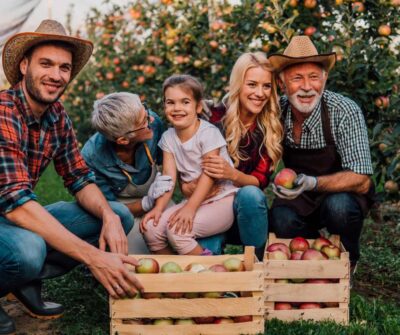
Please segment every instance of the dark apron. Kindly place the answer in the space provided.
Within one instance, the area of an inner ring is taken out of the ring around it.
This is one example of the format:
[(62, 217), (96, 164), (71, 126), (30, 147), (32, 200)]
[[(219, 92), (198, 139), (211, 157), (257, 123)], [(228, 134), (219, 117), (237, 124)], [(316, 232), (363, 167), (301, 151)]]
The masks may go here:
[[(298, 174), (302, 173), (307, 175), (314, 176), (330, 175), (343, 170), (341, 162), (341, 158), (336, 149), (331, 130), (328, 109), (324, 100), (322, 98), (322, 107), (321, 116), (324, 138), (326, 143), (326, 147), (319, 149), (308, 149), (292, 148), (285, 144), (283, 146), (283, 161), (286, 168), (291, 168)], [(301, 216), (307, 216), (311, 214), (319, 207), (322, 202), (330, 193), (324, 193), (307, 191), (303, 193), (293, 200), (287, 200), (276, 197), (273, 203), (272, 207), (282, 206), (286, 206), (294, 210)], [(352, 193), (359, 204), (365, 216), (373, 203), (374, 193), (374, 186), (372, 185), (368, 193), (364, 195)]]

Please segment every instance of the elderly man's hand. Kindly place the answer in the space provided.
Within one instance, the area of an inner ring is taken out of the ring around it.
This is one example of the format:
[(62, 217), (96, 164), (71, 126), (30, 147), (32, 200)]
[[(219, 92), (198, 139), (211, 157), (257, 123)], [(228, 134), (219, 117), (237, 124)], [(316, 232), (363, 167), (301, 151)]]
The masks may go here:
[(317, 178), (313, 176), (308, 176), (303, 174), (299, 174), (294, 183), (295, 188), (289, 189), (273, 184), (272, 185), (273, 192), (280, 198), (290, 200), (297, 198), (301, 194), (306, 191), (314, 191), (317, 186)]
[(174, 185), (171, 177), (167, 175), (163, 175), (159, 172), (158, 172), (154, 181), (150, 187), (147, 196), (143, 197), (141, 202), (143, 210), (147, 212), (154, 207), (155, 200), (164, 194), (172, 189)]

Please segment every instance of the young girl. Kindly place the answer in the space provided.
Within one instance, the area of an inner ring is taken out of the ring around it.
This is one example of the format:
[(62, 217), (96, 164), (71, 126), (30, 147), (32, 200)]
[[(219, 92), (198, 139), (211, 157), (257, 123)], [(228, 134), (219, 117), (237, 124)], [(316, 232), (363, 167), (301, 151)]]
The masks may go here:
[(170, 246), (180, 254), (190, 254), (195, 255), (210, 254), (209, 250), (203, 248), (196, 242), (197, 238), (205, 237), (221, 233), (229, 229), (234, 220), (233, 209), (233, 201), (236, 190), (231, 181), (224, 180), (216, 183), (214, 179), (202, 173), (201, 160), (210, 155), (218, 155), (232, 165), (226, 147), (226, 142), (218, 129), (206, 121), (197, 118), (202, 111), (203, 90), (201, 84), (194, 77), (187, 75), (175, 75), (167, 79), (163, 85), (164, 104), (166, 117), (173, 127), (164, 133), (159, 143), (160, 147), (163, 151), (163, 174), (171, 176), (174, 183), (176, 183), (177, 171), (182, 182), (186, 183), (197, 180), (197, 187), (189, 198), (179, 204), (165, 210), (174, 190), (167, 192), (157, 200), (154, 208), (145, 215), (140, 227), (150, 250), (154, 253), (163, 254), (174, 253)]

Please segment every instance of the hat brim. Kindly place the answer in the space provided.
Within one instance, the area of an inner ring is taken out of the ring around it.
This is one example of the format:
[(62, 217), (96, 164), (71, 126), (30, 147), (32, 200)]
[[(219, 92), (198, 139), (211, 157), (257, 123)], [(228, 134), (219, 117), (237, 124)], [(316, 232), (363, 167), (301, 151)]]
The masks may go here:
[(22, 60), (25, 54), (29, 49), (38, 44), (44, 42), (59, 41), (68, 43), (72, 45), (73, 61), (72, 65), (71, 80), (78, 74), (88, 61), (93, 51), (93, 44), (88, 40), (67, 36), (52, 34), (47, 34), (32, 32), (26, 32), (24, 33), (16, 34), (7, 41), (4, 47), (2, 57), (4, 73), (7, 79), (11, 85), (14, 85), (22, 79), (22, 75), (19, 68), (21, 60)]
[(304, 57), (293, 57), (287, 56), (280, 54), (274, 54), (269, 56), (268, 58), (275, 72), (280, 72), (286, 68), (293, 65), (303, 63), (318, 63), (322, 65), (324, 69), (328, 72), (332, 69), (336, 61), (336, 53), (331, 53), (327, 54), (324, 54), (312, 56)]

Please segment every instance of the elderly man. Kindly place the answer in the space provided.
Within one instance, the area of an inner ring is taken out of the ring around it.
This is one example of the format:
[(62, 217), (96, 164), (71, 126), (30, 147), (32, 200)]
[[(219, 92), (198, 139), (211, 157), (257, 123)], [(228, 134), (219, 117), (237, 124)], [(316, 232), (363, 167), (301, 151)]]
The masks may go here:
[(359, 239), (365, 214), (372, 203), (373, 185), (370, 176), (373, 172), (366, 126), (362, 112), (358, 106), (350, 99), (325, 89), (328, 74), (335, 62), (335, 53), (319, 54), (308, 36), (298, 36), (293, 38), (283, 54), (274, 54), (269, 57), (270, 62), (279, 74), (281, 88), (286, 96), (281, 99), (282, 115), (285, 130), (283, 159), (285, 167), (293, 169), (298, 175), (294, 189), (286, 189), (280, 186), (274, 187), (274, 192), (279, 197), (275, 199), (271, 213), (271, 228), (279, 237), (286, 238), (301, 236), (308, 238), (318, 237), (318, 229), (325, 227), (331, 234), (339, 234), (344, 245), (350, 253), (351, 264), (354, 268), (359, 257)]
[[(44, 319), (55, 318), (63, 313), (62, 305), (41, 301), (41, 280), (63, 275), (80, 262), (85, 263), (113, 297), (133, 296), (137, 289), (143, 289), (135, 276), (130, 273), (124, 263), (136, 265), (136, 260), (129, 258), (126, 235), (133, 226), (133, 218), (127, 207), (117, 202), (108, 203), (99, 189), (93, 182), (93, 177), (80, 154), (71, 123), (59, 99), (69, 83), (80, 71), (91, 55), (93, 47), (90, 41), (68, 36), (60, 23), (50, 20), (42, 22), (36, 31), (18, 34), (11, 37), (4, 46), (3, 61), (4, 72), (12, 86), (9, 90), (0, 92), (0, 279), (0, 297), (12, 292), (33, 316)], [(44, 170), (53, 159), (57, 173), (63, 177), (65, 186), (76, 196), (77, 203), (62, 202), (43, 207), (37, 202), (33, 189)], [(15, 324), (0, 306), (0, 335), (15, 333)], [(111, 252), (106, 252), (107, 245)]]

